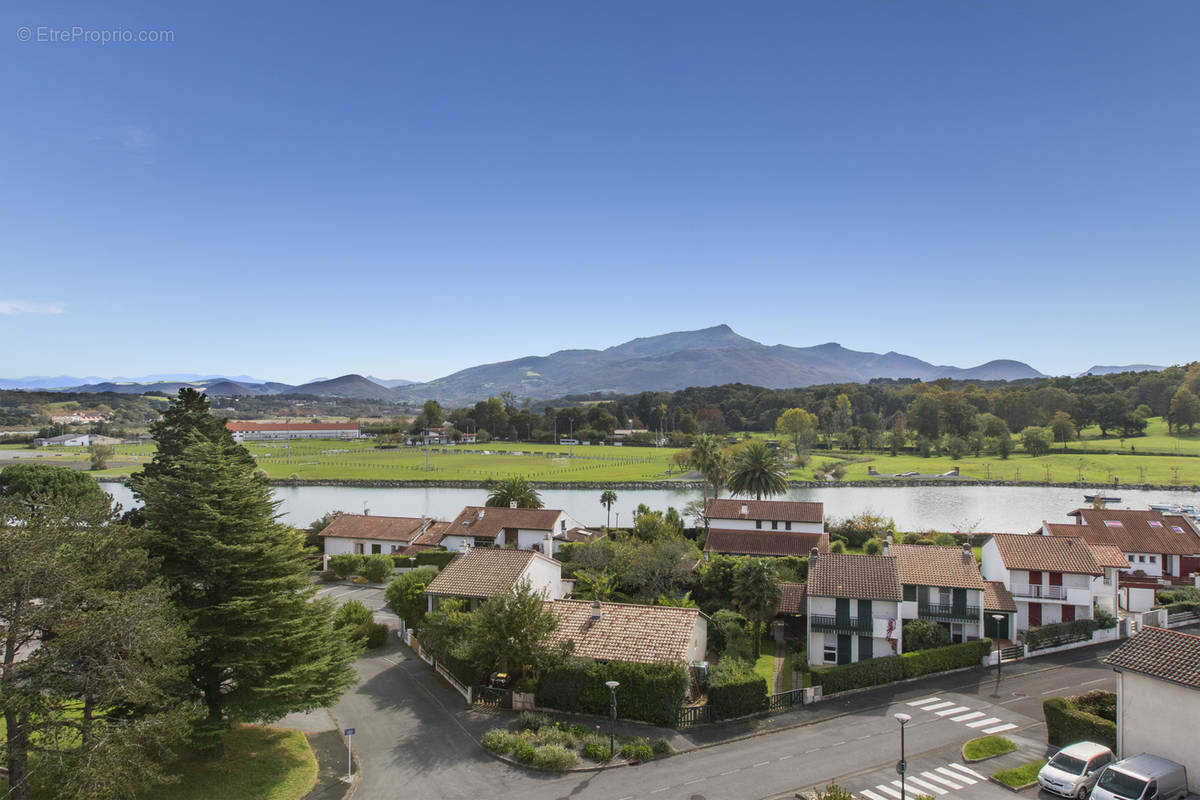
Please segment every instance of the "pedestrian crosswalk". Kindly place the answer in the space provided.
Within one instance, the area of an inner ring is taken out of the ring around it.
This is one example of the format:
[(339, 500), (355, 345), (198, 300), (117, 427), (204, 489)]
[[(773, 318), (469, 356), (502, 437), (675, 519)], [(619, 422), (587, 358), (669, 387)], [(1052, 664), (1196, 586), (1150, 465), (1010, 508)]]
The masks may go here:
[(937, 697), (929, 697), (906, 703), (911, 708), (932, 712), (940, 717), (948, 718), (952, 721), (962, 723), (967, 727), (987, 735), (1000, 733), (1017, 728), (1016, 724), (1004, 722), (999, 717), (989, 716), (984, 712), (971, 710), (968, 706)]
[(939, 799), (953, 792), (986, 780), (983, 775), (957, 762), (951, 762), (942, 766), (931, 767), (925, 770), (916, 769), (906, 774), (903, 787), (899, 779), (857, 790), (852, 794), (861, 800), (901, 800), (902, 796), (912, 797), (916, 794), (927, 794)]

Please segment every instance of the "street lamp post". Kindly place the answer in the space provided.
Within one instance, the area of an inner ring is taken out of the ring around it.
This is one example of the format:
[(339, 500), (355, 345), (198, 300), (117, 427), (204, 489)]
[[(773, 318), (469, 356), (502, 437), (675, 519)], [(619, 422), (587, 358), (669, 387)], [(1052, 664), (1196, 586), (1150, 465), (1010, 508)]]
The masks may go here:
[(900, 725), (900, 759), (895, 767), (900, 776), (901, 790), (901, 800), (906, 800), (905, 778), (907, 766), (905, 756), (905, 726), (911, 719), (910, 715), (903, 713), (898, 713), (893, 715)]
[(999, 614), (991, 614), (992, 617), (996, 624), (997, 654), (997, 680), (999, 680), (1001, 675), (1001, 652), (999, 632), (999, 624), (1005, 619), (1005, 615)]
[(617, 710), (615, 692), (616, 688), (620, 685), (618, 681), (608, 681), (604, 684), (610, 689), (610, 759), (614, 756), (615, 748), (615, 722), (617, 715)]

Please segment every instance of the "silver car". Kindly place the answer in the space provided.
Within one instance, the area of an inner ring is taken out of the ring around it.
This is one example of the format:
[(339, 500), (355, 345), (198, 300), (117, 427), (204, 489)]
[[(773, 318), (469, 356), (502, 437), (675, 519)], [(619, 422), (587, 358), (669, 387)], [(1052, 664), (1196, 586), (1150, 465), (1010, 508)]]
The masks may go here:
[(1040, 771), (1037, 778), (1038, 784), (1047, 791), (1066, 797), (1082, 800), (1088, 796), (1105, 767), (1116, 760), (1114, 754), (1105, 746), (1090, 742), (1081, 742), (1065, 747), (1056, 753)]

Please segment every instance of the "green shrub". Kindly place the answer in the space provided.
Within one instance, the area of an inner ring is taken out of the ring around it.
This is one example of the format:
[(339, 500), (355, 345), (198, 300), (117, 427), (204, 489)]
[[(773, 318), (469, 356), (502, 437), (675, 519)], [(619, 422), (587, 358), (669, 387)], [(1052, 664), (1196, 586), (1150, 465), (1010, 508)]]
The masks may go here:
[(1023, 641), (1031, 651), (1048, 648), (1077, 641), (1089, 639), (1096, 628), (1096, 622), (1091, 619), (1080, 619), (1074, 621), (1055, 623), (1029, 628), (1020, 634)]
[(1051, 697), (1042, 702), (1049, 743), (1060, 747), (1079, 741), (1090, 741), (1105, 745), (1116, 751), (1116, 723), (1080, 709), (1067, 697)]
[(530, 763), (534, 760), (536, 749), (532, 743), (523, 739), (517, 739), (514, 746), (514, 756), (522, 763)]
[(576, 723), (569, 726), (567, 730), (571, 733), (571, 735), (581, 740), (589, 736), (591, 732), (587, 726)]
[(611, 760), (610, 748), (609, 741), (602, 737), (594, 736), (589, 738), (584, 742), (583, 749), (584, 756), (590, 760), (597, 763), (606, 763)]
[(335, 629), (350, 627), (356, 628), (364, 623), (372, 621), (373, 613), (357, 600), (350, 600), (340, 606), (333, 615), (332, 624)]
[(457, 556), (457, 552), (453, 551), (435, 550), (428, 550), (416, 554), (416, 566), (434, 566), (440, 569), (444, 568), (453, 558)]
[(568, 731), (553, 725), (549, 725), (541, 728), (537, 731), (536, 738), (537, 743), (541, 745), (555, 745), (574, 750), (578, 745), (575, 737)]
[(356, 627), (351, 634), (351, 638), (360, 642), (365, 649), (375, 649), (381, 646), (387, 641), (388, 629), (386, 625), (372, 621), (368, 621)]
[(867, 555), (879, 555), (882, 550), (882, 544), (880, 540), (876, 538), (871, 538), (866, 541), (863, 546), (863, 552)]
[(927, 619), (913, 619), (903, 624), (903, 642), (905, 651), (910, 652), (938, 648), (950, 644), (950, 634), (947, 629)]
[(537, 731), (552, 724), (550, 719), (546, 714), (530, 711), (522, 711), (518, 716), (516, 724), (518, 729), (522, 730)]
[(754, 672), (753, 668), (748, 662), (739, 659), (723, 658), (710, 672), (709, 679), (708, 702), (715, 720), (736, 718), (763, 710), (767, 707), (767, 685), (765, 679)]
[(328, 567), (338, 578), (343, 580), (358, 572), (361, 566), (362, 559), (361, 556), (350, 554), (338, 554), (329, 558)]
[(565, 771), (579, 763), (579, 757), (575, 752), (559, 745), (546, 745), (534, 749), (532, 757), (532, 763), (539, 768), (560, 771)]
[(673, 754), (673, 748), (667, 739), (660, 737), (652, 740), (651, 745), (652, 752), (657, 756), (663, 756)]
[(325, 569), (320, 572), (320, 578), (322, 582), (329, 583), (335, 582), (339, 579), (337, 573), (330, 569)]
[(991, 640), (986, 638), (934, 649), (878, 658), (842, 666), (816, 669), (812, 670), (812, 684), (823, 686), (823, 693), (828, 695), (847, 690), (872, 686), (949, 670), (980, 665), (983, 658), (990, 652), (992, 645)]
[(481, 742), (484, 748), (493, 753), (500, 754), (506, 754), (512, 751), (519, 740), (519, 737), (504, 729), (493, 729), (486, 732), (482, 737)]
[(603, 663), (573, 657), (550, 669), (543, 675), (536, 692), (536, 702), (538, 706), (567, 712), (609, 716), (610, 693), (605, 681), (615, 680), (620, 683), (617, 693), (618, 712), (622, 718), (646, 721), (659, 726), (674, 726), (677, 709), (684, 699), (688, 685), (688, 670), (680, 663), (647, 664), (615, 661)]
[(846, 546), (844, 541), (837, 540), (832, 542), (829, 548), (829, 552), (834, 553), (846, 553)]
[[(1094, 627), (1098, 630), (1109, 630), (1117, 626), (1117, 620), (1115, 616), (1104, 609), (1096, 607), (1093, 612), (1094, 618)], [(1197, 608), (1200, 609), (1200, 604), (1197, 604)]]
[(992, 651), (992, 641), (988, 638), (975, 640), (924, 651), (905, 653), (900, 657), (905, 678), (911, 678), (929, 674), (967, 667), (980, 666), (982, 659)]
[(647, 761), (652, 759), (654, 754), (650, 745), (646, 743), (632, 743), (621, 746), (620, 755), (627, 760), (632, 761)]
[(371, 583), (382, 583), (392, 576), (394, 571), (394, 563), (391, 555), (381, 554), (372, 554), (364, 557), (360, 573)]
[(1116, 693), (1097, 690), (1071, 698), (1072, 703), (1083, 712), (1093, 714), (1107, 720), (1115, 723), (1117, 711), (1116, 704)]

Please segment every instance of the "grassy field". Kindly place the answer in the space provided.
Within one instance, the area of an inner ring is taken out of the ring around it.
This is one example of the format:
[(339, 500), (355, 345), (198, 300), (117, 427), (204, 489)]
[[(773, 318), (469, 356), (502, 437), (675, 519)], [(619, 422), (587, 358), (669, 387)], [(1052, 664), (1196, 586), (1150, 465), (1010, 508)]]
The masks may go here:
[(1003, 736), (993, 735), (973, 739), (965, 743), (962, 748), (963, 758), (969, 761), (978, 761), (1015, 751), (1018, 745)]
[(1140, 452), (1200, 456), (1200, 429), (1190, 433), (1185, 430), (1181, 435), (1168, 434), (1166, 422), (1161, 418), (1149, 418), (1145, 436), (1126, 438), (1115, 435), (1101, 439), (1099, 429), (1094, 426), (1083, 429), (1080, 433), (1080, 440), (1069, 443), (1069, 448), (1121, 453)]

